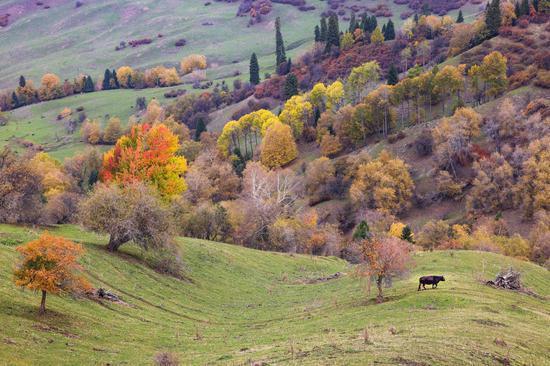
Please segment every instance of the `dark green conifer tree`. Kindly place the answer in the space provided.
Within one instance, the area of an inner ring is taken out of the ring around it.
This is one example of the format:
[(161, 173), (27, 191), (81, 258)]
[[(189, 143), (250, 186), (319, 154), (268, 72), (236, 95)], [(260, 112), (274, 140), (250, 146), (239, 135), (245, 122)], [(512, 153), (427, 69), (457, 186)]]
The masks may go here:
[(394, 64), (392, 64), (389, 69), (388, 71), (387, 80), (387, 84), (390, 85), (395, 85), (399, 82), (398, 71)]
[(286, 67), (285, 72), (285, 74), (287, 74), (291, 72), (292, 68), (292, 62), (291, 58), (289, 58), (285, 66)]
[(418, 14), (416, 12), (414, 16), (413, 20), (414, 18), (414, 23), (417, 24), (418, 24), (419, 20)]
[(24, 76), (22, 74), (19, 79), (19, 86), (23, 88), (24, 87), (26, 86), (26, 80)]
[(389, 19), (387, 24), (383, 33), (384, 34), (384, 38), (386, 41), (395, 39), (395, 31), (394, 24), (391, 19)]
[(199, 141), (202, 133), (207, 131), (207, 129), (203, 118), (199, 118), (197, 122), (197, 126), (195, 132), (195, 141)]
[(362, 240), (370, 238), (370, 229), (368, 223), (364, 220), (362, 220), (356, 227), (353, 234), (353, 239), (358, 240)]
[(402, 230), (401, 239), (407, 241), (411, 243), (414, 243), (412, 230), (411, 229), (407, 224)]
[(255, 53), (252, 53), (250, 60), (249, 70), (250, 74), (250, 83), (253, 85), (257, 85), (260, 81), (260, 77), (259, 73), (260, 71), (257, 57)]
[(324, 15), (321, 19), (320, 24), (320, 41), (322, 42), (326, 42), (327, 40), (327, 34), (328, 30), (327, 21), (325, 16)]
[(113, 82), (112, 85), (113, 83), (112, 87), (116, 88), (114, 89), (118, 89), (120, 88), (120, 84), (118, 79), (117, 74), (115, 69), (113, 69), (111, 73), (111, 78)]
[(539, 10), (539, 0), (533, 0), (532, 3), (535, 10), (537, 13)]
[(456, 23), (463, 23), (464, 21), (464, 19), (463, 14), (461, 9), (460, 8), (457, 18)]
[(335, 14), (331, 14), (328, 21), (328, 26), (326, 46), (326, 51), (329, 52), (332, 46), (339, 48), (340, 44), (340, 33), (339, 29), (338, 16)]
[(102, 90), (107, 90), (111, 89), (111, 73), (109, 69), (106, 69), (105, 71), (103, 80), (102, 85)]
[(516, 18), (520, 18), (522, 14), (521, 9), (519, 2), (516, 2), (515, 5), (515, 12)]
[(521, 7), (521, 11), (522, 15), (529, 15), (530, 11), (529, 0), (522, 0)]
[(316, 25), (314, 31), (314, 38), (315, 42), (320, 42), (321, 40), (320, 30), (319, 25)]
[(280, 65), (286, 61), (286, 55), (283, 37), (281, 32), (281, 28), (280, 19), (278, 16), (276, 19), (275, 25), (276, 31), (276, 66)]
[(486, 12), (485, 22), (486, 22), (487, 31), (490, 37), (498, 35), (498, 30), (500, 27), (501, 23), (500, 0), (493, 0), (488, 6)]
[(20, 102), (18, 97), (16, 93), (15, 94), (15, 90), (14, 92), (12, 92), (11, 100), (11, 104), (13, 109), (18, 108), (20, 106)]
[(354, 32), (357, 27), (357, 24), (355, 14), (356, 13), (352, 12), (349, 27), (349, 32), (352, 33)]
[(285, 81), (284, 90), (284, 95), (285, 99), (289, 99), (293, 96), (298, 94), (298, 82), (296, 77), (294, 73), (289, 73), (286, 77)]
[(95, 88), (94, 85), (93, 81), (90, 75), (84, 77), (84, 85), (83, 92), (87, 93), (92, 92), (93, 92)]

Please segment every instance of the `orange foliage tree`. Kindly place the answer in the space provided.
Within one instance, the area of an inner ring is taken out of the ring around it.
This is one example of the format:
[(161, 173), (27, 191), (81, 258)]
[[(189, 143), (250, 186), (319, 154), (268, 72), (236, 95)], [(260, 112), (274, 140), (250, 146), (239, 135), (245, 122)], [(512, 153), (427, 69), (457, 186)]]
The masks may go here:
[(157, 124), (153, 126), (143, 124), (134, 126), (129, 133), (118, 140), (114, 148), (105, 154), (102, 169), (100, 173), (101, 180), (105, 182), (113, 182), (123, 185), (134, 182), (145, 182), (157, 188), (159, 192), (165, 199), (181, 193), (187, 188), (183, 176), (187, 169), (187, 162), (185, 158), (175, 155), (179, 148), (178, 138), (164, 124)]
[(77, 274), (80, 267), (76, 260), (85, 253), (83, 247), (64, 238), (51, 235), (46, 231), (37, 239), (15, 249), (23, 256), (21, 261), (17, 266), (14, 272), (14, 282), (18, 286), (36, 291), (41, 291), (42, 295), (39, 314), (44, 314), (46, 310), (46, 294), (78, 293), (90, 287), (88, 282)]
[(383, 281), (391, 279), (391, 278), (405, 273), (412, 263), (412, 260), (410, 256), (407, 243), (400, 239), (390, 236), (388, 237), (376, 237), (370, 240), (368, 239), (362, 241), (361, 246), (361, 250), (364, 262), (363, 265), (358, 267), (358, 274), (369, 279), (373, 278), (375, 279), (378, 291), (377, 302), (383, 302), (383, 292), (382, 287)]

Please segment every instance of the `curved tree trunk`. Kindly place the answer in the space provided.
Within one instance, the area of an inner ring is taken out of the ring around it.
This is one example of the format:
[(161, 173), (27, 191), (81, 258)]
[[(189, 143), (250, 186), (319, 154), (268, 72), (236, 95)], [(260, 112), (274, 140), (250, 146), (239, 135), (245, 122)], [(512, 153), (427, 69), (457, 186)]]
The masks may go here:
[(110, 252), (116, 252), (121, 245), (128, 241), (126, 238), (119, 238), (114, 235), (111, 235), (108, 243), (107, 248)]

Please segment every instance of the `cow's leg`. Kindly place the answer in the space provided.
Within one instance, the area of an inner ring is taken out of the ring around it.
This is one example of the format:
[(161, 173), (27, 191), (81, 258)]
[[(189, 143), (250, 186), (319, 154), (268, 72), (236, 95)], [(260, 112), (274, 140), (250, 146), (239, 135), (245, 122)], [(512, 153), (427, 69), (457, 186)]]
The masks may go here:
[(424, 282), (422, 285), (424, 291), (425, 290), (426, 290)]
[(422, 290), (421, 289), (421, 282), (419, 282), (418, 291)]

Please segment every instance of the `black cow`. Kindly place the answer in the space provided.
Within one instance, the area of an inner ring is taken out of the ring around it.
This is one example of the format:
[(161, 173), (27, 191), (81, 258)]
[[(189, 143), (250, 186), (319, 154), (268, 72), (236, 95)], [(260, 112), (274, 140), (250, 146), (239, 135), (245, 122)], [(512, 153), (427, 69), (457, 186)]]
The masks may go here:
[(430, 285), (431, 284), (433, 288), (437, 288), (438, 283), (441, 281), (445, 281), (445, 278), (442, 276), (430, 275), (432, 276), (424, 276), (419, 278), (419, 282), (418, 291), (421, 291), (421, 285), (423, 289), (427, 289), (425, 287), (426, 284)]

